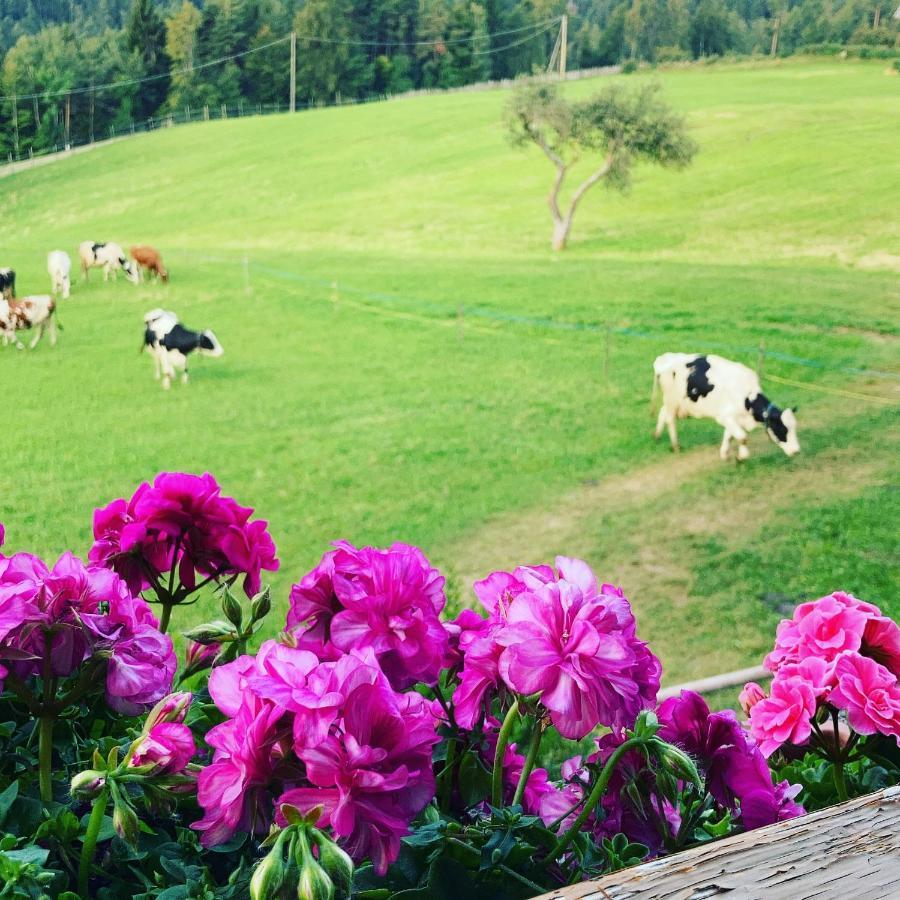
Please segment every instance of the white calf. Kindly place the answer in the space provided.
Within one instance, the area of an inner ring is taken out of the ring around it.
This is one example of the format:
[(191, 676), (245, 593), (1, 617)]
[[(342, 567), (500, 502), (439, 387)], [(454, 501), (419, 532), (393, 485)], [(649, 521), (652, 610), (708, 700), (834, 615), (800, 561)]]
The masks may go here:
[(111, 271), (115, 281), (119, 269), (123, 270), (127, 279), (134, 284), (138, 284), (140, 279), (139, 268), (135, 262), (127, 259), (123, 250), (118, 244), (110, 242), (106, 243), (97, 243), (90, 241), (84, 241), (79, 246), (79, 253), (83, 278), (87, 281), (89, 268), (102, 267), (104, 272), (104, 281), (108, 281)]
[(657, 384), (662, 390), (663, 398), (654, 435), (658, 439), (667, 426), (673, 450), (679, 449), (675, 419), (688, 417), (713, 419), (725, 429), (719, 455), (723, 460), (728, 458), (731, 439), (738, 442), (737, 459), (748, 459), (747, 434), (760, 424), (764, 426), (769, 437), (790, 457), (800, 452), (795, 409), (780, 409), (762, 393), (756, 372), (743, 365), (715, 355), (667, 353), (654, 360), (654, 394)]
[(61, 293), (63, 299), (68, 299), (70, 295), (70, 282), (71, 260), (68, 254), (60, 250), (55, 250), (48, 253), (47, 266), (51, 281), (51, 289), (54, 295)]

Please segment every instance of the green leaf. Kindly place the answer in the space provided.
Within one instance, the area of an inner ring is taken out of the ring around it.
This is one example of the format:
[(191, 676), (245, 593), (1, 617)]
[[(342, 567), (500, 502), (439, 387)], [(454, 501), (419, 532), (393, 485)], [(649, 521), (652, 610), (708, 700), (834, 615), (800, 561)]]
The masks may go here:
[(491, 789), (491, 774), (483, 765), (474, 751), (468, 751), (462, 758), (459, 768), (458, 783), (463, 802), (466, 807), (471, 807), (490, 797)]
[(18, 795), (18, 781), (13, 781), (0, 796), (0, 825), (3, 825), (6, 816), (10, 808)]
[(28, 865), (32, 864), (40, 866), (44, 865), (49, 855), (50, 850), (34, 845), (30, 845), (20, 850), (3, 851), (3, 855), (8, 859), (15, 861), (24, 865)]

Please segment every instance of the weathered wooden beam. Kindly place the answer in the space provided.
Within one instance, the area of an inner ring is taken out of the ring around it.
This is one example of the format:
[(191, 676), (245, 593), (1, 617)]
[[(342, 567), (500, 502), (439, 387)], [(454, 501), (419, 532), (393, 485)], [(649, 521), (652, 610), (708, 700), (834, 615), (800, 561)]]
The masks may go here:
[(539, 900), (698, 900), (726, 896), (731, 900), (879, 900), (900, 897), (900, 787), (894, 787), (808, 815), (698, 847), (609, 875), (599, 880), (571, 886), (543, 895)]
[(658, 700), (663, 700), (680, 694), (682, 690), (690, 690), (701, 694), (708, 693), (721, 689), (740, 685), (742, 687), (747, 682), (770, 678), (772, 673), (762, 666), (756, 666), (688, 682), (662, 689), (658, 694)]

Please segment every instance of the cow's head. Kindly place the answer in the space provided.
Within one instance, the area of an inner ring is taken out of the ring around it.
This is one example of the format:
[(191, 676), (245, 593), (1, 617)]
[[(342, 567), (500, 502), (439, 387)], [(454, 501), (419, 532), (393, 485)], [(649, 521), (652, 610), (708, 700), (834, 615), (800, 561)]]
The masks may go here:
[(166, 269), (161, 265), (158, 268), (158, 272), (161, 279), (164, 283), (168, 283), (169, 279), (169, 275)]
[(776, 407), (772, 407), (765, 423), (766, 431), (772, 441), (778, 445), (790, 457), (800, 452), (800, 448), (797, 431), (796, 407), (780, 410)]
[(206, 330), (200, 333), (198, 352), (204, 355), (215, 357), (223, 356), (224, 350), (214, 334), (211, 330)]
[(133, 260), (121, 260), (121, 266), (126, 275), (127, 280), (136, 285), (139, 283), (140, 279), (139, 265)]

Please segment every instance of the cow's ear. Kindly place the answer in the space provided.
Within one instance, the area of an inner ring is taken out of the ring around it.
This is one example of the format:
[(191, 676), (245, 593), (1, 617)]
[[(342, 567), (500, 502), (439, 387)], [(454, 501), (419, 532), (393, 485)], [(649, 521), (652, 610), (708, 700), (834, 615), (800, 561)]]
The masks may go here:
[(793, 406), (788, 408), (795, 414), (798, 412), (799, 408), (798, 406)]

